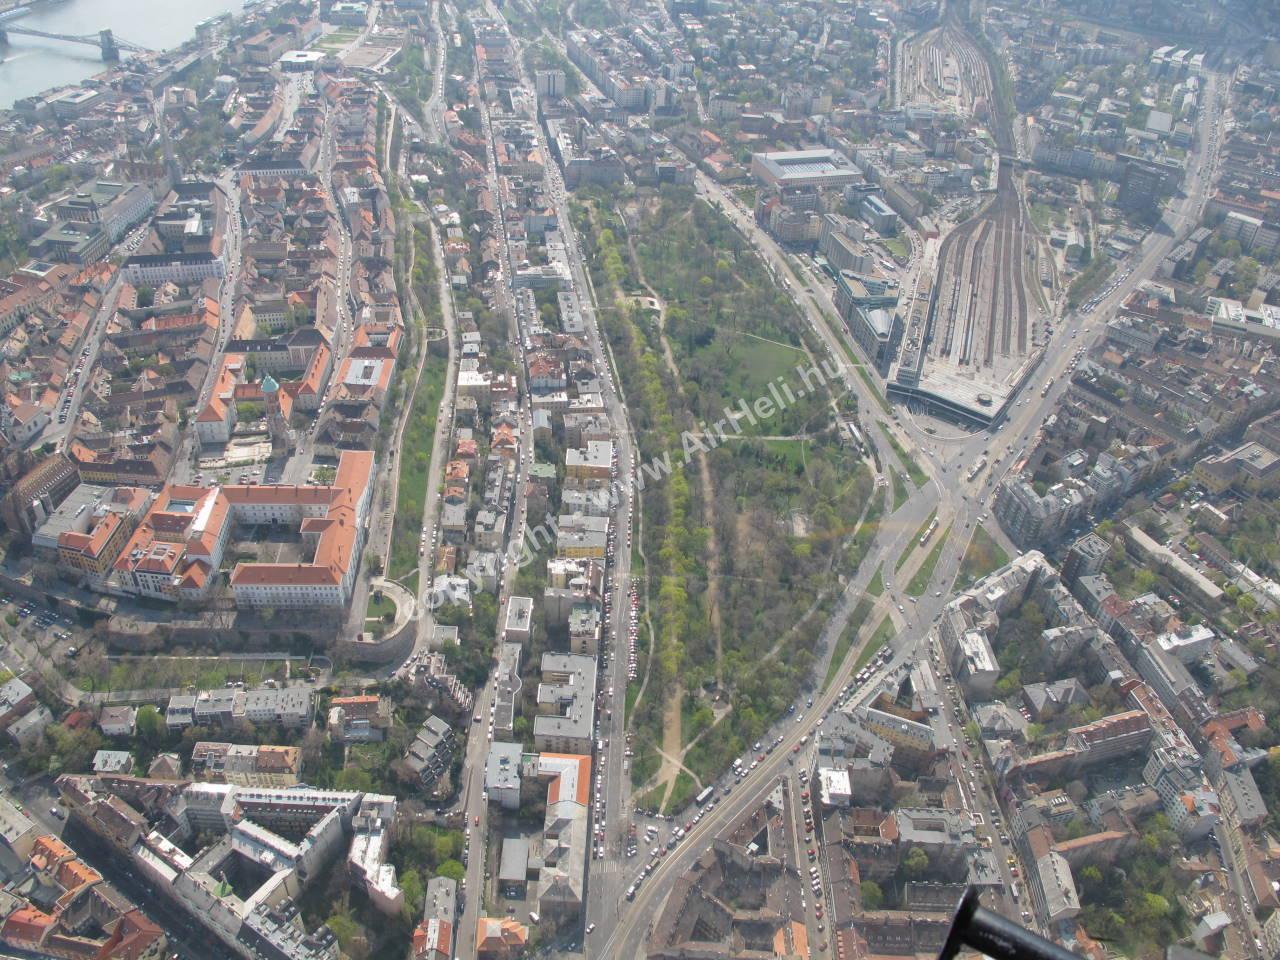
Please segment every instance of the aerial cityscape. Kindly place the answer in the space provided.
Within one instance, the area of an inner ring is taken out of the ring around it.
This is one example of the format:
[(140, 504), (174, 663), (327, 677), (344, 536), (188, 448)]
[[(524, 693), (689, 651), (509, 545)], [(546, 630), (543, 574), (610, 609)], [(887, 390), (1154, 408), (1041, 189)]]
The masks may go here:
[[(1280, 6), (1266, 0), (780, 0), (0, 0), (0, 957), (111, 960), (520, 960), (868, 960), (1075, 955), (1083, 960), (1280, 960)], [(995, 922), (1051, 952), (980, 949), (965, 929)]]

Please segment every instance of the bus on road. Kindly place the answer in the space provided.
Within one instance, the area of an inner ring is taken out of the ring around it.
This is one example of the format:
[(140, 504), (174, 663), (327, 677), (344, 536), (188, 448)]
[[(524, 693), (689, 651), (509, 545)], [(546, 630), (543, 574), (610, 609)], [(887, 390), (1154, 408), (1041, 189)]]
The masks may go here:
[(704, 789), (696, 796), (695, 801), (697, 806), (702, 807), (714, 796), (715, 790), (714, 786), (709, 786)]

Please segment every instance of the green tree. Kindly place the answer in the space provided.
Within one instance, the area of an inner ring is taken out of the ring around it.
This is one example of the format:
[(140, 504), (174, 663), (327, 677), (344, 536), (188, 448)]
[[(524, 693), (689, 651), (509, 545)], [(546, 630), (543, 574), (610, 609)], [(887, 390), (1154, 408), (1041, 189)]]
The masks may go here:
[(1161, 921), (1171, 913), (1171, 906), (1168, 900), (1162, 895), (1146, 891), (1140, 899), (1135, 912), (1139, 920), (1145, 922)]
[(917, 879), (925, 874), (930, 866), (930, 860), (928, 854), (920, 847), (912, 847), (907, 854), (903, 862), (904, 869), (909, 877)]
[(872, 880), (866, 880), (861, 882), (861, 890), (862, 906), (864, 910), (869, 911), (879, 910), (883, 906), (884, 900), (883, 890), (878, 883)]
[(530, 720), (522, 715), (515, 719), (513, 727), (513, 734), (516, 741), (523, 742), (528, 738), (532, 731), (532, 726)]
[(48, 764), (48, 771), (51, 776), (57, 776), (63, 773), (75, 773), (84, 772), (89, 769), (92, 756), (102, 747), (103, 739), (97, 731), (91, 728), (71, 728), (58, 724), (48, 728), (47, 735), (51, 745), (51, 749)]
[(422, 904), (425, 899), (425, 889), (417, 869), (410, 869), (403, 872), (399, 877), (399, 882), (404, 894), (404, 910), (411, 922), (415, 922), (422, 908)]
[(154, 705), (148, 704), (141, 707), (138, 712), (135, 723), (137, 735), (148, 747), (157, 748), (166, 742), (167, 735), (167, 727), (165, 719)]
[(437, 871), (438, 875), (459, 882), (465, 877), (465, 869), (459, 861), (451, 859), (441, 863)]
[(1020, 670), (1015, 668), (1006, 675), (998, 680), (995, 686), (995, 693), (1001, 697), (1006, 697), (1011, 695), (1021, 688), (1021, 679)]
[(340, 947), (345, 954), (351, 955), (354, 942), (365, 933), (363, 929), (349, 914), (344, 913), (331, 915), (325, 922), (337, 939)]

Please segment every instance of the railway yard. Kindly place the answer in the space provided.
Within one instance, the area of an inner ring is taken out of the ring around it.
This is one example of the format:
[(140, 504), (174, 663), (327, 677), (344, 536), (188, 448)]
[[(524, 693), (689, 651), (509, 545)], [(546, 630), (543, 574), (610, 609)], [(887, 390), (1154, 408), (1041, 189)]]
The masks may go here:
[(1028, 281), (1036, 242), (1029, 234), (1028, 213), (1009, 162), (1002, 162), (1012, 154), (1012, 122), (992, 96), (991, 68), (961, 22), (953, 16), (942, 26), (903, 44), (901, 77), (904, 97), (923, 96), (934, 102), (962, 101), (977, 113), (986, 104), (998, 150), (994, 196), (972, 217), (958, 226), (925, 254), (934, 259), (927, 309), (913, 309), (907, 319), (903, 347), (890, 377), (889, 391), (921, 409), (939, 411), (980, 426), (992, 422), (1006, 408), (1036, 358), (1042, 332), (1031, 319), (1039, 305)]
[(953, 24), (947, 23), (903, 42), (899, 75), (900, 91), (899, 102), (905, 104), (922, 102), (944, 105), (964, 116), (989, 108), (991, 101), (991, 85), (990, 74), (981, 54), (960, 28)]

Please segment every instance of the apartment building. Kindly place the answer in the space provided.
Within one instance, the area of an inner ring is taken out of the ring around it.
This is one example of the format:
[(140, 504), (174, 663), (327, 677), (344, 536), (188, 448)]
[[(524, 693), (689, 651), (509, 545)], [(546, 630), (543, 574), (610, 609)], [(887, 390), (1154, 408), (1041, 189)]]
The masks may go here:
[(194, 745), (191, 760), (191, 769), (194, 776), (245, 787), (285, 788), (293, 786), (299, 782), (301, 770), (301, 753), (297, 747), (245, 745), (217, 742), (199, 742)]
[(588, 850), (591, 840), (588, 824), (592, 762), (589, 755), (574, 755), (543, 752), (535, 760), (538, 781), (547, 783), (547, 794), (536, 895), (539, 913), (560, 922), (572, 921), (580, 916), (585, 902), (585, 876)]
[(308, 725), (312, 719), (314, 699), (314, 692), (310, 687), (296, 686), (254, 689), (247, 692), (244, 701), (245, 718), (256, 725), (273, 724), (288, 728), (296, 728)]
[(411, 948), (413, 960), (453, 960), (455, 943), (455, 933), (458, 903), (457, 882), (445, 877), (435, 877), (427, 883), (423, 918), (414, 931)]
[(404, 761), (406, 765), (422, 782), (424, 786), (431, 786), (447, 772), (453, 756), (456, 740), (453, 730), (448, 723), (431, 714), (423, 723), (409, 749)]
[(246, 691), (239, 687), (230, 686), (170, 697), (166, 712), (166, 724), (172, 731), (192, 726), (226, 726), (243, 720), (257, 725), (272, 724), (287, 728), (297, 728), (310, 724), (313, 710), (314, 692), (310, 687), (294, 686), (284, 688), (266, 687)]
[(32, 534), (32, 546), (38, 555), (53, 558), (60, 569), (72, 576), (98, 584), (106, 577), (153, 496), (148, 490), (131, 487), (107, 487), (81, 483)]
[(540, 752), (591, 755), (593, 743), (597, 666), (595, 657), (547, 652), (543, 656), (541, 664), (542, 677), (537, 689), (536, 700), (538, 713), (533, 722), (534, 742)]
[(223, 258), (209, 252), (173, 253), (134, 256), (126, 260), (123, 273), (126, 281), (135, 286), (158, 286), (167, 282), (182, 285), (198, 283), (210, 278), (219, 279), (226, 275), (226, 266)]
[(375, 695), (358, 695), (346, 697), (335, 697), (331, 699), (327, 721), (330, 735), (347, 742), (374, 742), (383, 740), (391, 722), (392, 700)]

